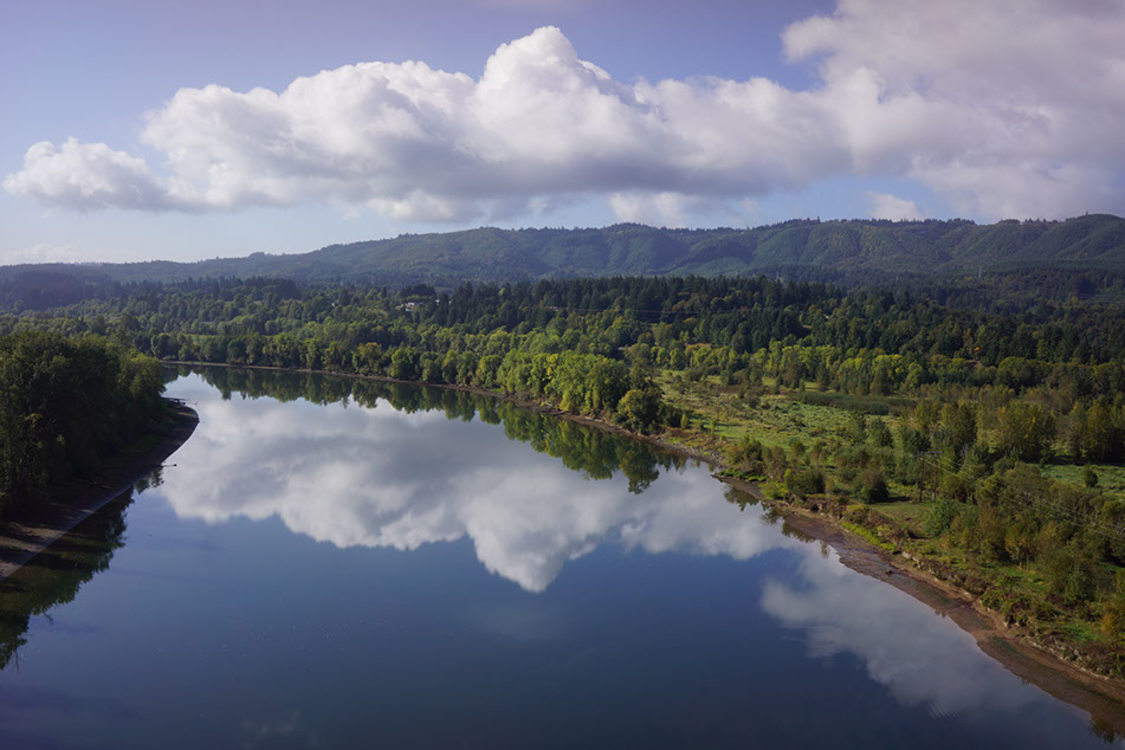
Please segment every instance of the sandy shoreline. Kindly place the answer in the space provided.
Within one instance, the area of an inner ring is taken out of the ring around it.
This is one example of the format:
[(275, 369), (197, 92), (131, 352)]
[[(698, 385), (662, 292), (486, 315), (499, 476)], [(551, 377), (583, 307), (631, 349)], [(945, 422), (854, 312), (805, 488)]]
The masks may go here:
[(0, 527), (0, 581), (7, 577), (101, 508), (130, 488), (136, 481), (161, 464), (189, 438), (198, 424), (198, 413), (185, 405), (175, 404), (173, 426), (149, 450), (105, 471), (95, 478), (68, 482), (50, 499), (14, 516)]

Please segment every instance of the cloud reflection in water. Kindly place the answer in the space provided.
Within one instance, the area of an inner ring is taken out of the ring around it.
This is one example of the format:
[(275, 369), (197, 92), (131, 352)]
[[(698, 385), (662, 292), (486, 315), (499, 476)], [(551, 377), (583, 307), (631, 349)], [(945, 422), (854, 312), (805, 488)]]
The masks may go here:
[[(705, 470), (666, 471), (639, 497), (629, 492), (627, 480), (618, 473), (610, 481), (593, 481), (554, 458), (507, 439), (501, 426), (449, 419), (440, 411), (399, 412), (382, 400), (376, 408), (237, 398), (226, 401), (197, 377), (177, 382), (172, 390), (197, 402), (203, 421), (192, 439), (176, 454), (180, 469), (166, 471), (163, 490), (178, 516), (219, 523), (237, 516), (256, 519), (278, 516), (291, 531), (337, 545), (413, 549), (423, 544), (470, 538), (482, 565), (530, 592), (544, 592), (565, 564), (608, 542), (654, 554), (673, 551), (746, 560), (771, 549), (788, 548), (799, 556), (797, 583), (767, 580), (762, 595), (762, 609), (786, 625), (806, 631), (813, 658), (849, 652), (862, 659), (870, 676), (904, 706), (924, 706), (935, 716), (951, 715), (983, 707), (1018, 712), (1047, 699), (1038, 689), (1025, 685), (977, 649), (971, 636), (906, 594), (844, 567), (833, 553), (822, 556), (820, 545), (806, 544), (739, 512), (721, 500), (722, 487)], [(478, 628), (523, 640), (550, 638), (562, 624), (558, 615), (514, 607), (476, 611), (471, 617)]]
[(163, 489), (178, 516), (219, 523), (236, 516), (259, 520), (277, 515), (291, 531), (342, 547), (361, 546), (410, 550), (426, 543), (472, 538), (478, 558), (490, 570), (532, 592), (544, 591), (568, 560), (576, 559), (608, 540), (654, 553), (673, 550), (746, 559), (774, 547), (799, 545), (759, 523), (736, 522), (737, 513), (720, 499), (722, 488), (706, 471), (666, 472), (639, 498), (629, 493), (626, 480), (618, 474), (612, 481), (592, 481), (548, 455), (535, 453), (507, 439), (500, 427), (447, 419), (441, 411), (401, 413), (382, 401), (376, 409), (243, 399), (220, 400), (216, 391), (191, 389), (203, 418), (195, 436), (177, 453), (177, 463), (189, 470), (167, 472)]
[(1014, 711), (1043, 697), (1035, 688), (1018, 684), (1015, 677), (979, 651), (972, 636), (907, 594), (888, 585), (876, 585), (871, 578), (843, 566), (834, 551), (824, 556), (812, 544), (801, 550), (800, 572), (808, 587), (798, 589), (775, 580), (766, 583), (761, 606), (786, 625), (807, 631), (810, 655), (823, 658), (848, 651), (862, 659), (871, 678), (888, 688), (900, 705), (926, 706), (933, 715), (946, 716), (984, 707)]

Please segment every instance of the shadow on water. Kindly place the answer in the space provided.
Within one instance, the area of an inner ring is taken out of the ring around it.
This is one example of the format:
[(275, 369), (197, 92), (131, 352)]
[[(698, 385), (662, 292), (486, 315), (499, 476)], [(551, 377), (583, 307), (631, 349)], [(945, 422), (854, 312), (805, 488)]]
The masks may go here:
[(502, 425), (508, 439), (527, 444), (536, 451), (560, 459), (566, 467), (593, 479), (608, 479), (618, 470), (628, 479), (630, 493), (641, 494), (666, 470), (679, 470), (687, 463), (683, 457), (658, 450), (648, 444), (533, 411), (500, 399), (458, 390), (315, 374), (228, 368), (181, 368), (180, 374), (198, 373), (228, 401), (236, 392), (250, 398), (269, 397), (285, 403), (301, 399), (320, 405), (353, 402), (366, 408), (376, 408), (379, 401), (387, 401), (395, 410), (407, 413), (441, 411), (451, 420), (471, 421), (478, 416), (484, 423)]
[(133, 501), (133, 494), (161, 484), (160, 473), (158, 469), (136, 482), (134, 486), (107, 504), (38, 554), (10, 576), (0, 581), (0, 670), (13, 666), (18, 669), (20, 648), (27, 643), (26, 634), (33, 616), (48, 615), (54, 607), (72, 601), (82, 586), (100, 572), (107, 570), (115, 551), (123, 546), (126, 527), (126, 511)]

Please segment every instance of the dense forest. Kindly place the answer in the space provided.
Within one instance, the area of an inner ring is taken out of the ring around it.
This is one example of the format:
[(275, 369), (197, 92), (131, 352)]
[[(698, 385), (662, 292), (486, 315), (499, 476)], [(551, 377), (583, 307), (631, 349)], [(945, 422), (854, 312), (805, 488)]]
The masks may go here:
[(95, 336), (65, 337), (53, 332), (23, 331), (0, 337), (0, 517), (34, 501), (70, 477), (89, 475), (159, 423), (167, 412), (161, 395), (164, 387), (159, 363), (126, 345)]
[(969, 221), (793, 220), (757, 228), (673, 229), (624, 224), (601, 228), (573, 229), (552, 228), (509, 230), (490, 228), (333, 245), (309, 253), (274, 255), (259, 252), (244, 258), (219, 258), (191, 263), (161, 261), (121, 264), (48, 264), (0, 267), (0, 310), (42, 309), (120, 294), (126, 285), (146, 282), (171, 283), (200, 279), (266, 277), (291, 279), (303, 283), (376, 285), (397, 288), (423, 283), (450, 291), (465, 282), (492, 283), (622, 275), (706, 276), (759, 274), (800, 281), (826, 281), (854, 286), (898, 284), (926, 287), (936, 279), (988, 298), (998, 290), (1008, 295), (1121, 299), (1125, 294), (1125, 218), (1097, 214), (1060, 221), (1005, 221), (982, 226)]
[(127, 293), (42, 312), (0, 315), (0, 334), (39, 328), (67, 336), (106, 335), (161, 359), (322, 371), (478, 389), (619, 425), (725, 462), (729, 476), (757, 481), (767, 494), (834, 517), (875, 543), (909, 555), (933, 572), (970, 591), (1013, 623), (1029, 626), (1047, 643), (1065, 643), (1093, 668), (1122, 675), (1125, 655), (1125, 428), (1125, 316), (1119, 306), (1090, 304), (1078, 299), (979, 298), (958, 287), (933, 290), (846, 288), (820, 282), (783, 282), (766, 278), (622, 277), (473, 285), (443, 291), (424, 284), (400, 288), (302, 286), (290, 280), (205, 281), (130, 286)]

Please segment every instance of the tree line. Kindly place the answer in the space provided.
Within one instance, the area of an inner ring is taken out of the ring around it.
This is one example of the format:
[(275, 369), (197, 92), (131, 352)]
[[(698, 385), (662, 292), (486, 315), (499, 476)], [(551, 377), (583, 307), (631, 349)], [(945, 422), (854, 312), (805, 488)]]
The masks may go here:
[(37, 499), (71, 476), (91, 474), (158, 423), (167, 410), (161, 397), (164, 387), (159, 362), (123, 344), (94, 336), (67, 337), (44, 331), (24, 331), (0, 337), (0, 516)]
[[(559, 459), (570, 469), (581, 472), (590, 479), (608, 479), (618, 470), (626, 477), (631, 492), (640, 493), (665, 470), (682, 468), (684, 460), (675, 454), (660, 450), (644, 442), (630, 440), (539, 412), (522, 408), (514, 403), (461, 390), (430, 388), (385, 381), (326, 376), (322, 374), (205, 367), (198, 370), (206, 382), (214, 386), (227, 399), (236, 391), (255, 398), (266, 396), (285, 402), (300, 399), (321, 405), (351, 401), (366, 408), (376, 408), (379, 401), (385, 401), (397, 410), (409, 413), (438, 410), (451, 419), (470, 420), (477, 418), (489, 424), (502, 425), (507, 438), (526, 443), (535, 450)], [(182, 367), (180, 373), (192, 372), (192, 368)]]
[(665, 277), (593, 279), (473, 286), (442, 294), (424, 284), (399, 290), (345, 287), (300, 287), (292, 282), (268, 279), (195, 282), (166, 287), (147, 285), (126, 296), (86, 302), (42, 315), (0, 316), (0, 332), (33, 326), (63, 332), (111, 335), (161, 359), (302, 368), (480, 387), (552, 400), (568, 411), (614, 417), (643, 428), (682, 423), (684, 417), (661, 402), (649, 376), (653, 368), (676, 371), (689, 381), (717, 375), (726, 383), (758, 388), (765, 378), (783, 387), (879, 396), (989, 390), (995, 399), (1026, 398), (1053, 412), (1056, 424), (1079, 436), (1066, 441), (1082, 457), (1111, 459), (1120, 452), (1113, 437), (1121, 426), (1116, 394), (1125, 393), (1125, 317), (1114, 307), (1031, 305), (1009, 313), (943, 306), (905, 291), (844, 290), (820, 283), (801, 284), (764, 279)]

